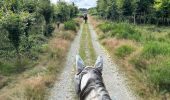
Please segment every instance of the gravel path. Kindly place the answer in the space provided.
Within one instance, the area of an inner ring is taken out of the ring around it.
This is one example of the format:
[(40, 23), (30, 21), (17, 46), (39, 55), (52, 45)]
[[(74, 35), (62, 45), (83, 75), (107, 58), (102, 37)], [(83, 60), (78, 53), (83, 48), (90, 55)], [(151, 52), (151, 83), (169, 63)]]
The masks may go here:
[(69, 51), (65, 65), (62, 73), (59, 77), (59, 78), (56, 82), (56, 84), (55, 84), (53, 89), (51, 91), (51, 96), (50, 94), (49, 100), (75, 100), (75, 92), (73, 80), (74, 75), (75, 71), (74, 73), (75, 59), (75, 55), (79, 53), (80, 41), (81, 34), (82, 32), (82, 27), (83, 29), (82, 25), (81, 28), (77, 35), (75, 39), (72, 43), (71, 47)]
[(89, 27), (92, 39), (93, 46), (96, 52), (97, 57), (98, 55), (102, 56), (104, 61), (103, 72), (103, 78), (107, 89), (112, 99), (119, 100), (137, 100), (137, 99), (132, 93), (128, 87), (126, 83), (125, 79), (122, 74), (119, 73), (118, 70), (117, 66), (112, 62), (111, 58), (108, 54), (106, 50), (102, 47), (98, 41), (97, 35), (96, 34), (92, 26), (91, 25), (90, 23), (89, 26)]
[[(110, 57), (106, 51), (99, 43), (97, 39), (97, 36), (91, 24), (89, 24), (89, 27), (91, 35), (93, 46), (96, 52), (97, 57), (99, 55), (103, 56), (104, 63), (103, 76), (104, 81), (107, 89), (112, 99), (119, 100), (137, 100), (136, 96), (133, 95), (133, 94), (128, 87), (125, 80), (124, 75), (123, 75), (118, 72), (117, 73), (118, 68), (112, 61)], [(49, 100), (76, 100), (75, 96), (73, 79), (74, 75), (75, 61), (75, 55), (79, 53), (80, 43), (81, 35), (83, 26), (81, 28), (72, 44), (69, 52), (67, 58), (67, 60), (62, 73), (54, 86), (54, 87), (51, 91), (51, 96), (50, 94)]]

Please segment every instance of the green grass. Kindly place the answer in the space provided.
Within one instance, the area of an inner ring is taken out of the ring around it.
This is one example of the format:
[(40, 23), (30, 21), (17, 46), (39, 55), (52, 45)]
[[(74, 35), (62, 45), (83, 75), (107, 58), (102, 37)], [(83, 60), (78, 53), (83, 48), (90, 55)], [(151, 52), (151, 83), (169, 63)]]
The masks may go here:
[(65, 30), (69, 30), (76, 31), (77, 29), (77, 25), (75, 21), (73, 20), (69, 20), (71, 21), (64, 22), (64, 26)]
[(87, 37), (88, 41), (88, 46), (90, 54), (91, 60), (91, 64), (94, 64), (96, 60), (96, 53), (93, 46), (92, 41), (92, 40), (89, 28), (88, 27), (87, 35), (88, 33)]
[(122, 58), (123, 58), (131, 54), (134, 50), (134, 48), (128, 45), (123, 45), (115, 49), (115, 53), (114, 53), (117, 57)]
[(165, 55), (170, 55), (170, 45), (169, 44), (165, 42), (152, 41), (150, 42), (145, 43), (142, 51), (142, 56), (144, 56), (146, 58), (151, 58), (161, 55), (167, 56)]
[(116, 37), (122, 39), (129, 39), (139, 41), (141, 40), (141, 33), (137, 30), (136, 30), (135, 26), (126, 22), (116, 23), (118, 22), (110, 23), (108, 22), (106, 23), (107, 22), (103, 23), (98, 26), (104, 33), (100, 38), (107, 37)]
[[(170, 56), (170, 28), (168, 27), (160, 27), (152, 25), (134, 25), (129, 23), (123, 22), (118, 23), (116, 22), (106, 23), (102, 23), (98, 28), (104, 33), (100, 34), (100, 39), (115, 38), (120, 39), (118, 40), (124, 42), (124, 39), (132, 41), (136, 48), (137, 47), (139, 46), (139, 49), (135, 49), (135, 53), (131, 56), (132, 52), (134, 52), (134, 48), (128, 45), (128, 43), (124, 45), (121, 46), (121, 45), (116, 48), (110, 50), (112, 53), (114, 49), (114, 55), (118, 57), (118, 59), (122, 61), (122, 58), (125, 58), (123, 63), (127, 63), (131, 64), (135, 68), (133, 69), (139, 73), (134, 75), (140, 75), (138, 76), (142, 79), (136, 79), (141, 82), (142, 81), (146, 86), (146, 90), (143, 91), (144, 95), (153, 95), (153, 92), (155, 92), (155, 90), (158, 95), (161, 95), (165, 93), (170, 93), (170, 62), (169, 64)], [(144, 93), (149, 89), (150, 92), (147, 94)], [(127, 60), (125, 57), (127, 57), (130, 56)], [(123, 68), (129, 67), (125, 65), (126, 67)], [(109, 28), (109, 27), (111, 27), (113, 28)], [(109, 24), (110, 26), (108, 27)], [(109, 29), (107, 30), (104, 29)]]
[(170, 92), (170, 64), (169, 60), (166, 60), (155, 64), (153, 64), (148, 67), (147, 74), (149, 81), (150, 79), (150, 84), (155, 86), (153, 87), (155, 88), (159, 91), (165, 91), (165, 90)]
[[(93, 46), (91, 38), (91, 36), (88, 26), (88, 24), (84, 24), (83, 27), (81, 39), (80, 44), (80, 48), (79, 53), (80, 51), (80, 56), (81, 56), (84, 61), (85, 59), (85, 63), (88, 64), (94, 64), (96, 59), (96, 54), (94, 49)], [(87, 59), (89, 59), (91, 60), (89, 61), (91, 62), (87, 62)], [(87, 53), (88, 51), (88, 55), (87, 54), (86, 51), (87, 50), (88, 50)], [(89, 55), (91, 57), (88, 58), (88, 56)]]
[(83, 28), (81, 36), (80, 47), (79, 53), (83, 60), (85, 60), (86, 56), (85, 47), (86, 39), (86, 35), (88, 35), (84, 32), (85, 28), (85, 25), (83, 25)]
[(105, 22), (97, 26), (105, 33), (111, 31), (113, 28), (113, 24), (108, 22)]

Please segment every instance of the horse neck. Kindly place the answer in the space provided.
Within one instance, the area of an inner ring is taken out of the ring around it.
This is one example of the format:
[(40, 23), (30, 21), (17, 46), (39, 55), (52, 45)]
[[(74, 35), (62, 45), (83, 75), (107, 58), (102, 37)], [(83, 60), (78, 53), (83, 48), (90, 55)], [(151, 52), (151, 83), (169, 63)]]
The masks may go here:
[(88, 85), (90, 86), (86, 88), (89, 88), (86, 90), (90, 90), (86, 92), (88, 92), (86, 96), (84, 97), (85, 98), (80, 100), (111, 100), (108, 92), (105, 87), (103, 82), (101, 81), (102, 82), (92, 83), (92, 85)]

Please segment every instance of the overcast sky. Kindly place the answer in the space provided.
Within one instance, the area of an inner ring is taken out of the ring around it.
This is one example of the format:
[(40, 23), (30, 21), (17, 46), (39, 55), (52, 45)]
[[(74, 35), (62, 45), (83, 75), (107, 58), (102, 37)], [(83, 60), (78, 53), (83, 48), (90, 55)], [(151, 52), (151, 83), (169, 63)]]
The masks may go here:
[[(96, 5), (96, 1), (98, 0), (62, 0), (68, 2), (73, 2), (80, 8), (89, 8), (97, 6)], [(54, 3), (55, 3), (59, 0), (51, 0), (53, 4)]]

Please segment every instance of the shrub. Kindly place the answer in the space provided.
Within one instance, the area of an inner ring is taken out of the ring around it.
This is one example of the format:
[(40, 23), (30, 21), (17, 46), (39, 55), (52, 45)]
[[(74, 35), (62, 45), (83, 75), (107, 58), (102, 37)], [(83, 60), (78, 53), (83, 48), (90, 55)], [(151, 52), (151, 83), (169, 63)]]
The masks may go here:
[(168, 43), (162, 42), (153, 41), (145, 43), (142, 53), (142, 55), (146, 58), (150, 58), (155, 57), (159, 55), (167, 55), (168, 54), (169, 56), (170, 52), (170, 45)]
[(118, 57), (123, 58), (126, 56), (131, 54), (134, 50), (134, 48), (128, 45), (123, 45), (117, 48), (116, 49), (114, 54)]
[(166, 90), (170, 91), (170, 65), (169, 61), (164, 61), (164, 62), (152, 65), (148, 68), (147, 74), (148, 78), (150, 81), (156, 88), (159, 87), (158, 89), (161, 90)]
[(112, 30), (113, 26), (111, 23), (106, 22), (104, 23), (103, 23), (97, 26), (105, 33), (108, 32)]
[(11, 64), (4, 63), (0, 62), (0, 74), (7, 75), (8, 75), (15, 72), (16, 68)]
[(77, 28), (77, 25), (75, 21), (73, 20), (71, 20), (64, 23), (64, 28), (67, 30), (71, 30), (76, 31), (77, 30), (76, 26)]
[(135, 41), (140, 41), (141, 33), (134, 28), (136, 27), (128, 23), (114, 23), (112, 32), (111, 33), (110, 32), (111, 36), (115, 36), (116, 34), (116, 37), (121, 38), (128, 39), (137, 40)]
[(73, 40), (74, 38), (74, 33), (70, 32), (64, 32), (60, 34), (59, 33), (59, 37), (63, 38), (61, 39), (69, 40)]

